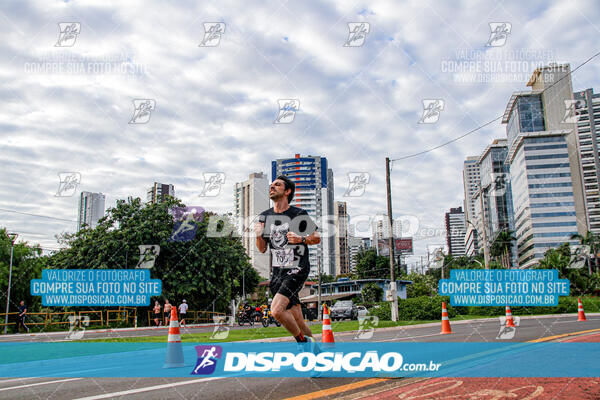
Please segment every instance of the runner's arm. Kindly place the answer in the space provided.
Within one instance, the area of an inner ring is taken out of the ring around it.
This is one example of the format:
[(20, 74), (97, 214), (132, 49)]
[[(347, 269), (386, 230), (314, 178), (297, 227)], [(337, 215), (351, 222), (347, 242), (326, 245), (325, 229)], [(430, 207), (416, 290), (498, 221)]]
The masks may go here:
[(258, 222), (255, 224), (256, 244), (256, 245), (258, 249), (261, 253), (265, 253), (267, 249), (267, 243), (263, 237), (262, 238), (262, 234), (264, 229), (264, 223), (262, 222)]

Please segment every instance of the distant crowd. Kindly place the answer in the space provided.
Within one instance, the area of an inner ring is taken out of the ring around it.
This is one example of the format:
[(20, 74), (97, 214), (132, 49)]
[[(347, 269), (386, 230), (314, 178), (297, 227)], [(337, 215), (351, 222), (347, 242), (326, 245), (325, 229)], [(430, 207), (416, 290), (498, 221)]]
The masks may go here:
[[(165, 300), (164, 306), (161, 306), (160, 301), (155, 301), (153, 309), (155, 326), (159, 326), (163, 325), (167, 326), (169, 322), (173, 305), (168, 301), (170, 300)], [(187, 303), (184, 298), (178, 308), (178, 312), (179, 322), (180, 326), (185, 327), (185, 318), (187, 313), (188, 307)]]

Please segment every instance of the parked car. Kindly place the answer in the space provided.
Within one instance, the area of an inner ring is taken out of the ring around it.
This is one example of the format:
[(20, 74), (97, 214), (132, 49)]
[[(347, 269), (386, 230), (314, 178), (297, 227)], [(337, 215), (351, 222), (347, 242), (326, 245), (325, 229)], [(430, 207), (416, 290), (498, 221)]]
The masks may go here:
[(330, 316), (332, 320), (343, 319), (349, 318), (349, 319), (353, 320), (357, 319), (358, 315), (358, 311), (357, 307), (353, 304), (352, 300), (340, 300), (335, 303), (331, 308), (330, 312)]
[(364, 306), (357, 306), (357, 316), (359, 317), (363, 317), (368, 315), (369, 313), (366, 307)]

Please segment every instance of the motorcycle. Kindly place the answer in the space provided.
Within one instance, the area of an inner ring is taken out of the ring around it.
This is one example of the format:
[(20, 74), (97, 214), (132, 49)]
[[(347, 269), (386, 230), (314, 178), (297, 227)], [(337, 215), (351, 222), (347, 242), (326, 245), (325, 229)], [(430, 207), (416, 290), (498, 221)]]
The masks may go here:
[(243, 326), (245, 322), (252, 326), (254, 325), (254, 320), (250, 313), (244, 310), (240, 310), (237, 316), (239, 326)]
[(274, 318), (273, 317), (270, 310), (265, 309), (264, 311), (263, 309), (262, 323), (263, 327), (268, 327), (270, 323), (274, 323), (277, 327), (281, 326), (281, 323)]

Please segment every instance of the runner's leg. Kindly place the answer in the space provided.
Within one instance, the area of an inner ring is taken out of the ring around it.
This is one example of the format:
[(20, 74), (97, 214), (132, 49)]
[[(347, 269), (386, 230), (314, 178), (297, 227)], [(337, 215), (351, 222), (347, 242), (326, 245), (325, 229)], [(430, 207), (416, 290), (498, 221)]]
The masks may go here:
[(309, 326), (306, 323), (304, 319), (302, 314), (301, 305), (297, 304), (294, 306), (289, 310), (292, 314), (298, 326), (304, 335), (304, 336), (308, 336), (312, 337), (313, 336)]
[(275, 318), (295, 337), (301, 333), (301, 329), (298, 325), (294, 316), (290, 310), (286, 310), (290, 300), (285, 296), (280, 293), (278, 293), (274, 296), (271, 307), (271, 312), (274, 318)]

